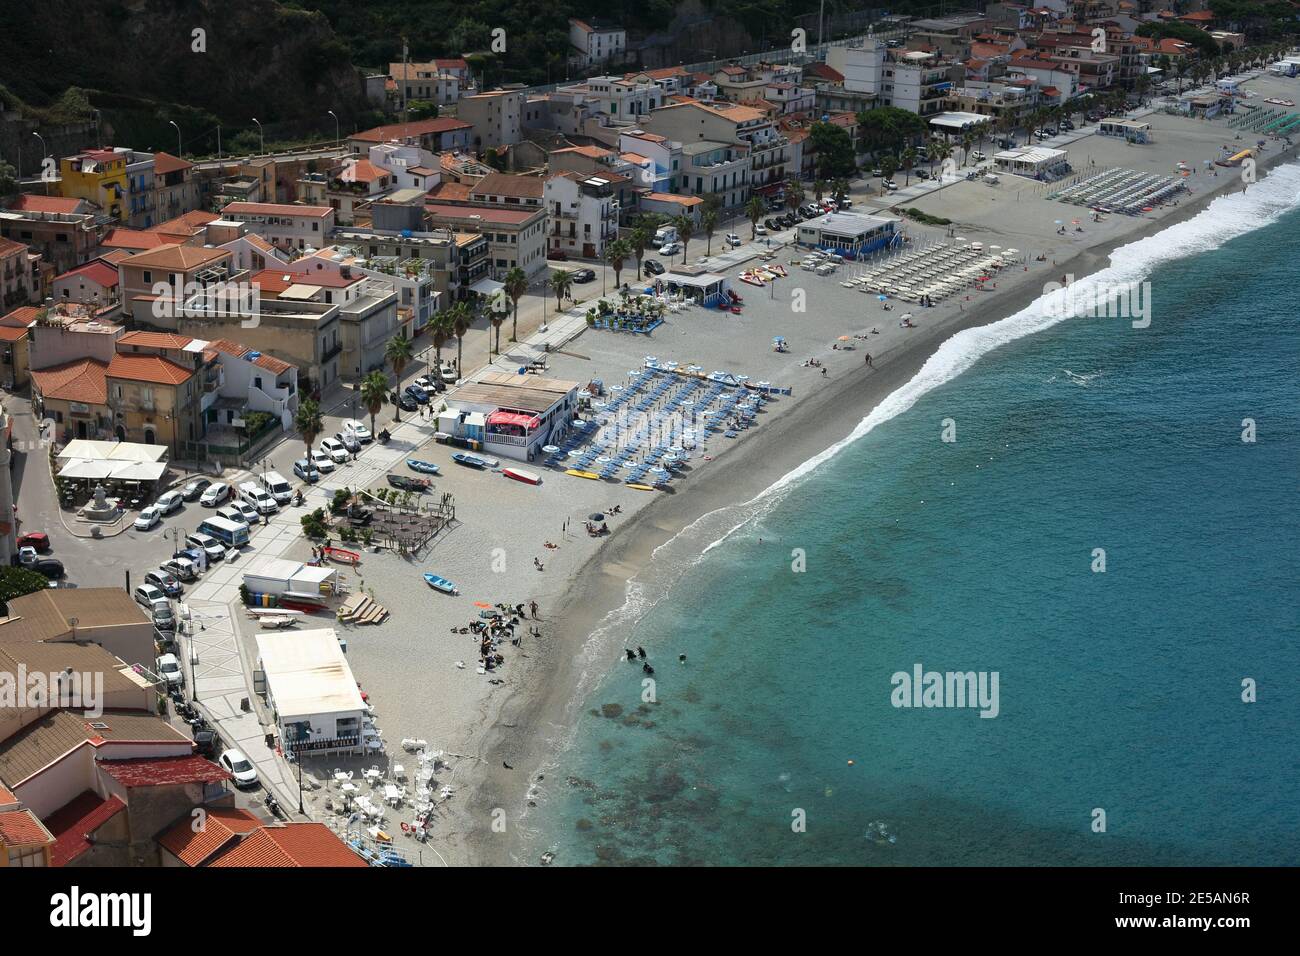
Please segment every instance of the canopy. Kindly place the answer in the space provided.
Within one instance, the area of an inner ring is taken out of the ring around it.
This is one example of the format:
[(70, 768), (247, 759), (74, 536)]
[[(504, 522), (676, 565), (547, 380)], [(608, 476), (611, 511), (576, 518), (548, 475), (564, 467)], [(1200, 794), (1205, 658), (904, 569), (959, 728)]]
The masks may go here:
[(483, 278), (474, 283), (470, 287), (471, 291), (485, 296), (489, 296), (494, 293), (504, 288), (504, 283), (488, 278)]
[(158, 462), (166, 459), (168, 452), (167, 446), (138, 443), (74, 439), (67, 444), (58, 454), (57, 458), (147, 462)]
[(162, 478), (168, 468), (165, 462), (147, 462), (86, 459), (76, 459), (65, 462), (58, 475), (62, 478), (87, 479), (112, 479), (128, 481), (156, 481)]
[(59, 473), (59, 477), (64, 478), (87, 479), (105, 479), (109, 477), (118, 463), (81, 459), (66, 462), (62, 467)]
[(487, 425), (513, 425), (528, 429), (534, 429), (540, 427), (541, 421), (540, 417), (517, 412), (498, 410), (487, 415)]

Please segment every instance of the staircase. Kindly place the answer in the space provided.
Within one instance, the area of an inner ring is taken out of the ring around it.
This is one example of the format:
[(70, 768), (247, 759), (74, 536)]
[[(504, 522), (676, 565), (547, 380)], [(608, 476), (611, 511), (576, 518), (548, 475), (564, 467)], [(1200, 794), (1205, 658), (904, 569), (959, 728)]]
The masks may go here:
[(337, 616), (339, 622), (349, 624), (380, 624), (389, 616), (389, 611), (366, 595), (358, 594), (349, 598), (340, 606)]

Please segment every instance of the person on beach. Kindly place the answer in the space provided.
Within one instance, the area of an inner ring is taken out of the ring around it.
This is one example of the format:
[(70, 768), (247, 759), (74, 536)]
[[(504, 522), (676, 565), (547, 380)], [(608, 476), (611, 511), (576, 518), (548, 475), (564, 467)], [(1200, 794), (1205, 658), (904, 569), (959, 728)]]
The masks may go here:
[(532, 619), (537, 620), (538, 616), (539, 606), (535, 600), (529, 602), (529, 608)]
[(628, 661), (633, 661), (637, 660), (636, 654), (633, 650), (629, 649), (625, 649), (626, 656)]
[(821, 372), (822, 376), (825, 377), (828, 375), (826, 367), (822, 367)]
[(645, 660), (647, 656), (645, 651), (643, 647), (638, 645), (637, 649), (637, 654), (640, 659)]
[(654, 669), (649, 663), (643, 663), (642, 669), (644, 673), (650, 675), (654, 674)]
[(873, 362), (872, 357), (869, 352), (865, 356), (865, 365), (868, 367), (873, 367)]
[(534, 558), (534, 565), (537, 570), (542, 571), (544, 570), (544, 566), (536, 556)]

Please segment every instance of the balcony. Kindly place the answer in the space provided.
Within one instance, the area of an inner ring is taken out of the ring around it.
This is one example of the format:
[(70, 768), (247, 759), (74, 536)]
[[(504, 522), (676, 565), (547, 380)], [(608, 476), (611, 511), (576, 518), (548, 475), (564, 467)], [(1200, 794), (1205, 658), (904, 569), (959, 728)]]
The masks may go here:
[(339, 355), (343, 349), (341, 342), (325, 347), (322, 351), (320, 361), (322, 365), (327, 363)]

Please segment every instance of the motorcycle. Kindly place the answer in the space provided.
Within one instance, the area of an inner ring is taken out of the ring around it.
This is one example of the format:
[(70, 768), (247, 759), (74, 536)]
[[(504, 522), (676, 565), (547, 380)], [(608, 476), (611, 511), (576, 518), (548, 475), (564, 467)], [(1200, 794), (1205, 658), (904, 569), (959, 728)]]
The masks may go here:
[(264, 800), (265, 807), (275, 818), (287, 818), (277, 799), (271, 793), (267, 793)]
[(300, 490), (295, 492), (292, 502), (293, 506), (301, 506), (304, 501), (304, 496)]
[(382, 429), (378, 435), (378, 439), (381, 444), (387, 444), (392, 437), (387, 429)]

